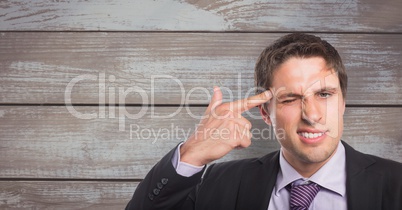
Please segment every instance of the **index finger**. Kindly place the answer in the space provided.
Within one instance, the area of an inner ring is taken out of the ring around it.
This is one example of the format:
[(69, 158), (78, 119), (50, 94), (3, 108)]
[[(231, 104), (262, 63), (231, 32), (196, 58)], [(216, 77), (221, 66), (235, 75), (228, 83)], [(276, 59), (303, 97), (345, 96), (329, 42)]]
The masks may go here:
[(270, 90), (267, 90), (257, 95), (252, 96), (248, 98), (242, 99), (237, 101), (231, 102), (231, 106), (233, 107), (232, 111), (234, 112), (241, 113), (250, 109), (254, 107), (258, 106), (267, 102), (272, 98), (272, 94)]

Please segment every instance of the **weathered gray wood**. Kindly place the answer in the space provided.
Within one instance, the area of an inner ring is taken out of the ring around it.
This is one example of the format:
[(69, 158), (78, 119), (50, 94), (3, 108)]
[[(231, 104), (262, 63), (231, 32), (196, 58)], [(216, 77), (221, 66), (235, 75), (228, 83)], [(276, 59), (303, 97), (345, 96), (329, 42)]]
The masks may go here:
[(0, 181), (0, 209), (14, 210), (15, 209), (50, 209), (66, 210), (85, 209), (102, 209), (106, 210), (115, 209), (123, 209), (131, 198), (138, 183), (136, 182), (111, 182), (81, 181)]
[(374, 0), (356, 1), (333, 0), (329, 1), (307, 0), (288, 2), (274, 0), (266, 1), (249, 0), (245, 1), (232, 1), (226, 0), (220, 1), (166, 0), (152, 1), (112, 0), (88, 0), (84, 1), (68, 0), (40, 1), (30, 0), (25, 1), (12, 0), (0, 2), (0, 30), (48, 30), (52, 31), (81, 30), (108, 31), (113, 30), (136, 31), (152, 30), (159, 31), (238, 31), (321, 31), (344, 32), (402, 32), (402, 21), (400, 17), (400, 11), (402, 7), (402, 2), (393, 0), (378, 1)]
[[(170, 0), (151, 1), (111, 0), (86, 0), (18, 1), (0, 1), (0, 104), (60, 104), (69, 103), (65, 95), (68, 85), (76, 79), (71, 95), (71, 102), (77, 104), (207, 104), (212, 84), (227, 87), (225, 92), (226, 100), (242, 99), (253, 86), (253, 70), (255, 59), (265, 46), (283, 34), (271, 33), (198, 33), (203, 32), (254, 32), (303, 31), (326, 32), (323, 36), (340, 51), (349, 73), (349, 89), (347, 103), (353, 105), (402, 105), (402, 36), (401, 1), (316, 1), (306, 0), (290, 3), (278, 1), (192, 1)], [(125, 182), (118, 179), (141, 179), (161, 157), (191, 133), (199, 120), (190, 116), (203, 114), (204, 107), (182, 108), (176, 115), (177, 107), (149, 107), (143, 114), (140, 107), (127, 107), (128, 113), (144, 116), (126, 117), (125, 109), (112, 106), (22, 106), (0, 106), (0, 209), (123, 209), (139, 182)], [(358, 150), (402, 162), (401, 107), (347, 108), (344, 139)], [(271, 129), (260, 120), (253, 119), (254, 138), (251, 148), (234, 151), (220, 161), (260, 156), (279, 148)], [(7, 181), (9, 178), (30, 178), (44, 181)], [(64, 181), (56, 179), (90, 179), (94, 181)], [(73, 116), (71, 107), (77, 110), (80, 118)], [(142, 32), (138, 33), (116, 33), (111, 31)], [(121, 93), (132, 87), (132, 92)], [(75, 33), (53, 31), (80, 31)], [(157, 77), (153, 86), (152, 75)], [(265, 138), (257, 134), (262, 131)], [(167, 33), (171, 31), (186, 33)]]
[[(161, 119), (162, 117), (174, 114), (178, 108), (155, 108), (154, 117), (150, 107), (145, 116), (138, 119), (130, 119), (123, 116), (119, 119), (119, 111), (112, 107), (116, 117), (110, 118), (109, 106), (106, 110), (106, 119), (99, 118), (88, 120), (77, 118), (67, 111), (65, 107), (0, 107), (1, 112), (0, 125), (0, 152), (2, 156), (0, 163), (0, 177), (56, 178), (142, 178), (161, 157), (182, 141), (190, 136), (199, 120), (191, 117), (185, 108), (173, 117)], [(256, 145), (245, 152), (236, 151), (227, 159), (242, 158), (250, 156), (259, 156), (267, 151), (271, 151), (277, 148), (277, 142), (272, 139), (254, 141)], [(98, 107), (74, 107), (79, 113), (99, 113)], [(191, 108), (191, 114), (199, 116), (204, 112), (204, 108)], [(140, 113), (140, 108), (130, 107), (127, 112), (134, 114)], [(123, 129), (119, 125), (126, 125)]]
[[(242, 33), (90, 33), (17, 33), (7, 32), (0, 35), (0, 103), (45, 104), (49, 103), (64, 104), (66, 91), (71, 84), (71, 102), (78, 104), (112, 104), (116, 103), (153, 104), (207, 104), (213, 84), (229, 88), (223, 93), (228, 101), (245, 97), (248, 91), (253, 92), (253, 71), (256, 58), (265, 47), (283, 34)], [(349, 87), (347, 104), (402, 104), (402, 41), (402, 35), (328, 34), (320, 34), (340, 51), (349, 74)], [(126, 91), (131, 88), (125, 96), (122, 92)], [(114, 95), (113, 100), (108, 99)]]
[[(98, 113), (96, 119), (79, 119), (67, 111), (65, 107), (30, 107), (2, 106), (0, 110), (0, 178), (49, 178), (134, 179), (141, 179), (161, 157), (181, 141), (185, 140), (191, 133), (199, 121), (190, 115), (200, 116), (204, 111), (203, 107), (182, 108), (177, 114), (171, 117), (165, 117), (178, 111), (176, 107), (155, 107), (154, 116), (150, 107), (140, 119), (130, 119), (122, 116), (119, 123), (117, 110), (115, 118), (110, 118), (109, 108), (113, 110), (117, 107), (106, 107), (106, 118), (100, 118), (98, 107), (74, 107), (79, 113)], [(353, 145), (356, 149), (393, 160), (402, 161), (402, 148), (400, 124), (402, 116), (402, 108), (348, 108), (345, 119), (345, 130), (343, 139)], [(278, 148), (278, 144), (273, 136), (272, 130), (260, 119), (252, 119), (254, 138), (250, 147), (244, 150), (237, 150), (230, 153), (224, 160), (261, 156)], [(139, 107), (127, 107), (128, 112), (132, 114), (141, 113)], [(257, 118), (257, 109), (247, 115), (253, 115)], [(124, 129), (118, 127), (124, 124)], [(258, 132), (262, 132), (263, 139)]]

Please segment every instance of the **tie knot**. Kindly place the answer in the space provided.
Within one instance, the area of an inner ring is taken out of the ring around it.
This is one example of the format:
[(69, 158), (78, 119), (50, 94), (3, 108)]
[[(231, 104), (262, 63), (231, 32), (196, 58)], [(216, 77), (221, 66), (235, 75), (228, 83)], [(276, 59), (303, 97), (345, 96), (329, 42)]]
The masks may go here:
[(290, 190), (290, 209), (293, 210), (307, 210), (318, 192), (319, 192), (320, 188), (320, 186), (315, 183), (309, 183), (311, 184), (296, 185), (292, 185), (291, 189)]

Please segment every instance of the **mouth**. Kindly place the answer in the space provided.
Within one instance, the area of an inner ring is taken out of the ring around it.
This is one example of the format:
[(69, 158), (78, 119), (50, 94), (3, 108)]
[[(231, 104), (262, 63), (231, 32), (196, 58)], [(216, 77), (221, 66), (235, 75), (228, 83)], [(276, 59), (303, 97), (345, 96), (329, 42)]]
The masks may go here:
[(321, 132), (322, 133), (318, 133), (304, 132), (298, 132), (298, 135), (302, 136), (302, 137), (311, 139), (319, 137), (325, 134)]
[(325, 139), (326, 133), (326, 131), (312, 130), (299, 130), (297, 133), (300, 138), (302, 142), (309, 144), (318, 143)]

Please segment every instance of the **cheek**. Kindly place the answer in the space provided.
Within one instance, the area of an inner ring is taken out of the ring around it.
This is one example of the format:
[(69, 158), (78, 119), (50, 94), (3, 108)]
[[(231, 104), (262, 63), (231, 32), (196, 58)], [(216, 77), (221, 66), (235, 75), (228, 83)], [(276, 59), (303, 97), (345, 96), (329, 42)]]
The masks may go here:
[(338, 123), (341, 133), (343, 129), (343, 122), (345, 110), (345, 104), (343, 100), (341, 101), (343, 102), (339, 103), (338, 110), (337, 115), (338, 113)]
[(328, 106), (326, 110), (327, 119), (333, 122), (333, 123), (337, 123), (341, 121), (342, 121), (344, 112), (345, 111), (345, 107), (343, 101), (332, 101), (332, 102), (328, 104)]
[(301, 109), (297, 106), (278, 106), (274, 115), (277, 126), (281, 128), (285, 128), (298, 123), (300, 118), (301, 118)]
[(344, 105), (343, 100), (341, 101), (333, 101), (333, 103), (328, 104), (328, 106), (326, 118), (327, 120), (326, 125), (330, 130), (330, 136), (335, 139), (339, 139), (341, 136), (343, 132), (343, 116), (345, 109)]

